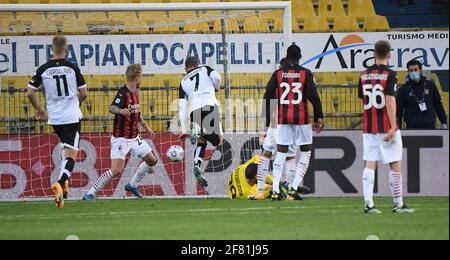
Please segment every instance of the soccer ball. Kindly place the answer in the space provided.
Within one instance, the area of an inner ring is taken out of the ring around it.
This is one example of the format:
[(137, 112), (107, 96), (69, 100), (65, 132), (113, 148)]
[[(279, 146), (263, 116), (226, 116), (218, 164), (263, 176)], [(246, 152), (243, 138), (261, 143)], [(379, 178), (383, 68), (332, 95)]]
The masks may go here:
[(183, 160), (184, 158), (184, 150), (181, 146), (177, 145), (172, 145), (167, 151), (167, 155), (168, 159), (172, 162), (179, 162)]

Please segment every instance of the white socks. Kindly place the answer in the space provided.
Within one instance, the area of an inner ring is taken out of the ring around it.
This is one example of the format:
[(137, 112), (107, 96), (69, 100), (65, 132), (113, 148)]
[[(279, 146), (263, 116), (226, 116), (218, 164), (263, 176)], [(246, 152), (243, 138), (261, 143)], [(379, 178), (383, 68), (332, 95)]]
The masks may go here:
[(363, 174), (363, 179), (362, 184), (363, 182), (363, 189), (365, 204), (366, 207), (372, 208), (374, 207), (373, 196), (374, 185), (375, 177), (375, 171), (371, 169), (367, 168), (365, 168)]
[[(403, 200), (402, 187), (402, 172), (395, 172), (391, 170), (389, 173), (389, 182), (393, 199), (396, 206), (400, 208), (404, 206)], [(373, 196), (374, 185), (375, 177), (375, 171), (370, 169), (366, 168), (363, 174), (363, 188), (365, 204), (366, 206), (371, 208), (374, 207)]]
[(395, 205), (400, 208), (404, 206), (403, 200), (402, 185), (402, 173), (400, 172), (395, 172), (391, 170), (389, 174), (389, 182), (394, 202)]
[(112, 171), (110, 170), (108, 170), (99, 177), (96, 181), (92, 187), (89, 191), (88, 194), (90, 194), (94, 195), (104, 187), (113, 177)]
[(137, 187), (138, 183), (142, 181), (142, 180), (147, 174), (150, 168), (150, 167), (144, 160), (139, 166), (137, 170), (130, 183), (131, 186), (133, 187)]
[(284, 169), (286, 173), (287, 182), (290, 184), (293, 183), (295, 179), (296, 169), (297, 168), (296, 161), (295, 159), (290, 159), (292, 160), (288, 160), (287, 159), (286, 164)]
[(267, 174), (269, 170), (270, 164), (270, 159), (264, 156), (261, 156), (260, 159), (258, 167), (257, 179), (258, 187), (258, 193), (264, 192), (264, 186)]
[(287, 154), (288, 153), (285, 153), (277, 152), (273, 167), (273, 192), (276, 193), (280, 193), (279, 185), (281, 180), (283, 170), (285, 162), (286, 162)]
[(291, 189), (292, 187), (296, 191), (303, 180), (306, 174), (309, 167), (311, 155), (311, 151), (307, 151), (309, 152), (301, 152), (300, 155), (300, 159), (297, 165), (296, 173), (295, 174), (295, 178), (293, 182), (290, 186)]

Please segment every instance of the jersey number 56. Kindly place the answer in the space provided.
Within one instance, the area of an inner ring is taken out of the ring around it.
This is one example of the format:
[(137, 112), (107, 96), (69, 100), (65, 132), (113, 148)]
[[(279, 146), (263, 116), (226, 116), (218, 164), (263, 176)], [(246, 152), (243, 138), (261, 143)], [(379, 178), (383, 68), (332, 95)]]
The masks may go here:
[(379, 84), (374, 85), (374, 86), (370, 84), (366, 84), (364, 85), (363, 86), (363, 93), (366, 98), (366, 104), (364, 104), (364, 109), (367, 110), (372, 109), (370, 108), (374, 107), (377, 109), (381, 109), (385, 107), (386, 103), (383, 86)]

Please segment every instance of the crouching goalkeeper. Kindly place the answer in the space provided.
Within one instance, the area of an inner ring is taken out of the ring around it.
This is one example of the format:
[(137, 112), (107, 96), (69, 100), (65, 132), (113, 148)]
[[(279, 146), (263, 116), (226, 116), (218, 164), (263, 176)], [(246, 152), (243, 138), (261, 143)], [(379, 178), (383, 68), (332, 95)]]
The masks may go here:
[[(256, 177), (260, 156), (255, 156), (247, 162), (234, 170), (228, 182), (228, 194), (229, 198), (234, 199), (248, 199), (253, 196), (257, 193), (257, 181)], [(272, 188), (272, 176), (267, 175), (266, 179), (266, 183), (264, 186), (264, 194), (266, 198), (271, 196)]]
[[(257, 174), (260, 157), (259, 155), (254, 157), (244, 164), (239, 166), (238, 168), (234, 170), (228, 182), (228, 195), (230, 199), (249, 199), (254, 200), (257, 193), (258, 186), (257, 183)], [(265, 198), (269, 198), (272, 193), (272, 176), (267, 174), (264, 187), (264, 194)], [(299, 195), (305, 195), (310, 193), (309, 188), (300, 186), (297, 193), (296, 200), (300, 200), (303, 198)], [(285, 198), (288, 191), (289, 184), (286, 181), (280, 184), (281, 198)]]

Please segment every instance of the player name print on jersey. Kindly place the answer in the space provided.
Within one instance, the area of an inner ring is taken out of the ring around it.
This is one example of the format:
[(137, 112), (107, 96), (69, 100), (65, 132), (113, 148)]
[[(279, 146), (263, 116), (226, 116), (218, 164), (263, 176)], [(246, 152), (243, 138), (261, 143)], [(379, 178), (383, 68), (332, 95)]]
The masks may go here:
[(81, 120), (82, 115), (78, 98), (78, 90), (86, 87), (86, 83), (78, 67), (74, 64), (63, 59), (59, 59), (55, 60), (51, 60), (39, 67), (27, 86), (32, 89), (37, 90), (42, 86), (45, 91), (45, 95), (48, 113), (48, 123), (52, 125), (61, 125), (77, 123)]
[(359, 96), (363, 101), (364, 112), (363, 115), (363, 132), (375, 134), (380, 133), (386, 133), (392, 128), (388, 115), (386, 104), (386, 96), (395, 96), (395, 92), (397, 84), (397, 78), (396, 73), (384, 65), (375, 65), (361, 73), (360, 77), (359, 92)]

